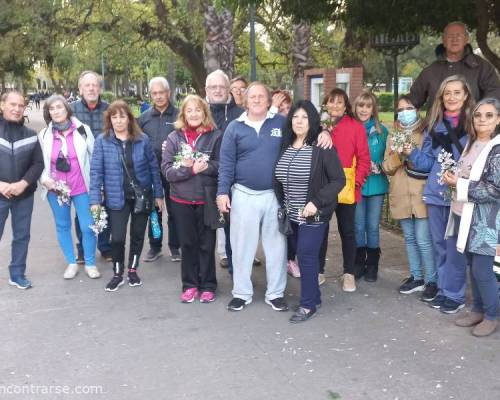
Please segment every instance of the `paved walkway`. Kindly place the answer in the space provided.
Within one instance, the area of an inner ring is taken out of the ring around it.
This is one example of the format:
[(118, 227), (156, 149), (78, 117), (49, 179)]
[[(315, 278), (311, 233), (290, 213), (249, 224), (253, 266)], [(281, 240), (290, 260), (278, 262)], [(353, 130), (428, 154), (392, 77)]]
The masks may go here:
[[(226, 270), (218, 270), (219, 287), (217, 302), (210, 304), (181, 304), (178, 300), (180, 292), (180, 267), (165, 257), (154, 263), (141, 265), (140, 274), (145, 284), (138, 288), (122, 287), (117, 293), (107, 293), (103, 289), (112, 272), (109, 264), (97, 259), (104, 278), (90, 281), (82, 272), (72, 281), (63, 281), (64, 259), (56, 243), (54, 223), (48, 207), (37, 194), (28, 264), (28, 275), (35, 287), (25, 292), (7, 286), (7, 266), (10, 249), (10, 229), (6, 228), (0, 247), (2, 266), (0, 270), (0, 398), (46, 399), (190, 399), (257, 400), (268, 398), (280, 400), (303, 399), (393, 400), (398, 399), (471, 399), (496, 400), (500, 398), (499, 333), (481, 340), (472, 337), (468, 330), (454, 327), (453, 316), (446, 316), (426, 306), (414, 296), (399, 295), (395, 290), (406, 273), (405, 251), (401, 237), (389, 232), (382, 232), (382, 264), (379, 281), (373, 285), (361, 281), (357, 292), (348, 294), (342, 292), (337, 279), (340, 274), (340, 250), (336, 232), (332, 232), (327, 268), (327, 284), (322, 287), (323, 305), (316, 318), (304, 324), (294, 325), (288, 323), (289, 313), (276, 313), (263, 302), (265, 276), (263, 267), (255, 267), (254, 274), (256, 295), (252, 304), (240, 313), (228, 313), (226, 306), (230, 299), (231, 283)], [(286, 296), (290, 305), (298, 302), (299, 282), (290, 277)], [(43, 126), (40, 112), (30, 112), (31, 125), (38, 129)], [(25, 394), (7, 394), (22, 390)], [(53, 394), (65, 390), (70, 394)]]

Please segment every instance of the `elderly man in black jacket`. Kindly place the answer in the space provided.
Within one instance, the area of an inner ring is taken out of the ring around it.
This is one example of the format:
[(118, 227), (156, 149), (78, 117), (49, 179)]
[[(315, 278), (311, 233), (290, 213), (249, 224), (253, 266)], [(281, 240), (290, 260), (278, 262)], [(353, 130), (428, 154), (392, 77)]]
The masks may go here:
[(24, 118), (25, 102), (24, 97), (20, 92), (12, 91), (3, 95), (0, 100), (0, 108), (2, 113), (0, 117), (0, 240), (10, 210), (13, 233), (11, 261), (9, 267), (10, 277), (9, 284), (20, 289), (26, 289), (31, 287), (31, 283), (25, 276), (27, 254), (30, 237), (31, 220), (36, 183), (44, 168), (43, 156), (36, 132), (24, 126)]
[(423, 69), (411, 87), (409, 95), (415, 107), (420, 108), (425, 104), (432, 105), (436, 93), (444, 79), (450, 76), (459, 74), (465, 76), (476, 102), (485, 97), (495, 97), (500, 100), (500, 82), (493, 66), (483, 58), (473, 53), (469, 40), (469, 35), (464, 23), (456, 21), (448, 24), (443, 31), (442, 44), (438, 45), (435, 52), (438, 59)]
[[(150, 80), (148, 87), (153, 106), (141, 114), (138, 119), (138, 123), (143, 132), (149, 136), (159, 164), (161, 167), (162, 157), (162, 144), (167, 138), (169, 134), (174, 128), (174, 124), (177, 118), (178, 111), (170, 102), (170, 87), (168, 81), (163, 77), (155, 77)], [(168, 229), (168, 244), (171, 255), (171, 261), (181, 261), (180, 246), (176, 224), (172, 210), (170, 196), (170, 185), (163, 175), (161, 177), (165, 197), (165, 201), (168, 217), (167, 221)], [(157, 260), (162, 254), (163, 227), (162, 224), (162, 213), (158, 211), (158, 220), (160, 227), (160, 237), (154, 238), (151, 220), (149, 222), (148, 232), (150, 249), (144, 258), (144, 262), (151, 262)]]

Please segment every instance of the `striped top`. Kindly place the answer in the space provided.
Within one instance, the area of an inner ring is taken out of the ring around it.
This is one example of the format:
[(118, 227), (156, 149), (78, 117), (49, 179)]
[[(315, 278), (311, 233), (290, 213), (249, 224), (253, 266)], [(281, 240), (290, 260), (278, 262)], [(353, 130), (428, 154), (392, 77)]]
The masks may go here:
[(285, 204), (290, 220), (296, 223), (306, 223), (305, 218), (301, 216), (302, 211), (306, 203), (308, 191), (312, 156), (312, 146), (306, 145), (299, 149), (289, 146), (282, 155), (277, 164), (275, 172), (276, 178), (283, 186)]

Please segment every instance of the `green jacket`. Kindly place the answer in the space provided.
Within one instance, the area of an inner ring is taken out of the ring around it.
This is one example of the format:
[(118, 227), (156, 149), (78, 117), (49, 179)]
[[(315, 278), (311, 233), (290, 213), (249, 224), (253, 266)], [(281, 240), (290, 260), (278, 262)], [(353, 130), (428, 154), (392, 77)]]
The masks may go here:
[(388, 188), (389, 184), (386, 175), (383, 173), (382, 168), (388, 135), (387, 129), (382, 124), (380, 127), (382, 131), (381, 133), (376, 130), (375, 124), (375, 120), (372, 118), (365, 123), (364, 122), (370, 154), (371, 161), (379, 167), (380, 173), (377, 174), (372, 172), (370, 174), (367, 178), (362, 188), (362, 195), (367, 196), (382, 195), (388, 192)]

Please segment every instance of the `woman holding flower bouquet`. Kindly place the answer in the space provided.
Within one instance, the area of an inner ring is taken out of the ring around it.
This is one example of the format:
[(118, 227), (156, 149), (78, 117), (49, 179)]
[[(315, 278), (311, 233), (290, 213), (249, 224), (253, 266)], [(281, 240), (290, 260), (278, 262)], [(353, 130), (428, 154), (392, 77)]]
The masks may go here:
[[(472, 132), (470, 116), (474, 105), (474, 100), (465, 77), (458, 75), (453, 75), (443, 80), (427, 118), (424, 141), (421, 149), (412, 149), (410, 144), (404, 145), (404, 154), (408, 156), (409, 165), (418, 171), (429, 172), (429, 176), (424, 188), (423, 197), (428, 209), (429, 221), (434, 250), (436, 267), (438, 272), (438, 294), (430, 303), (431, 307), (450, 314), (455, 313), (464, 307), (465, 298), (466, 276), (465, 272), (466, 262), (465, 257), (456, 250), (457, 231), (445, 240), (445, 233), (450, 213), (450, 206), (451, 194), (441, 178), (444, 171), (453, 167), (459, 159), (468, 139), (468, 133)], [(450, 218), (456, 219), (458, 228), (460, 217), (454, 213)]]
[(389, 201), (391, 216), (395, 219), (399, 220), (404, 236), (410, 272), (410, 276), (402, 284), (399, 289), (399, 293), (406, 294), (423, 291), (421, 299), (425, 301), (432, 301), (437, 293), (436, 279), (437, 280), (427, 208), (422, 198), (424, 188), (429, 174), (415, 170), (407, 161), (403, 151), (406, 144), (421, 150), (424, 134), (424, 123), (417, 110), (408, 96), (404, 95), (399, 98), (397, 106), (397, 120), (394, 133), (389, 137), (382, 166), (386, 174), (390, 176)]
[(75, 207), (81, 231), (85, 257), (85, 271), (90, 278), (99, 278), (100, 274), (95, 264), (96, 237), (90, 227), (93, 221), (90, 211), (89, 195), (90, 165), (94, 144), (94, 137), (89, 127), (83, 124), (79, 120), (72, 116), (72, 110), (64, 97), (60, 95), (53, 95), (46, 100), (43, 110), (45, 120), (49, 125), (39, 133), (39, 139), (42, 149), (45, 168), (40, 179), (42, 186), (42, 198), (47, 198), (51, 208), (55, 221), (58, 241), (68, 265), (65, 270), (63, 277), (67, 279), (72, 279), (77, 275), (78, 271), (71, 232), (71, 204)]
[[(472, 311), (465, 316), (456, 320), (456, 325), (463, 327), (474, 327), (472, 334), (479, 337), (491, 335), (496, 329), (498, 324), (499, 301), (497, 280), (493, 268), (494, 258), (499, 247), (500, 205), (500, 105), (499, 99), (487, 98), (478, 102), (473, 111), (473, 130), (469, 141), (461, 157), (461, 163), (456, 173), (446, 172), (443, 179), (445, 183), (456, 188), (456, 199), (452, 200), (451, 213), (461, 216), (458, 232), (457, 249), (466, 255), (470, 269), (473, 303)], [(452, 224), (456, 221), (450, 218), (447, 233), (453, 233), (456, 228)]]
[(90, 192), (90, 200), (93, 212), (97, 214), (102, 202), (101, 188), (103, 188), (105, 202), (108, 209), (111, 224), (113, 276), (105, 288), (106, 291), (116, 291), (124, 282), (123, 276), (125, 265), (125, 245), (128, 223), (130, 218), (130, 241), (128, 263), (128, 282), (131, 287), (143, 285), (137, 273), (149, 214), (152, 210), (153, 202), (161, 210), (163, 206), (163, 192), (157, 160), (148, 136), (141, 132), (129, 107), (124, 101), (119, 100), (113, 102), (104, 114), (104, 132), (96, 139), (90, 172), (91, 179)]
[(207, 103), (198, 95), (188, 95), (182, 103), (175, 126), (176, 130), (169, 134), (163, 155), (162, 172), (170, 184), (170, 197), (172, 201), (172, 208), (176, 221), (180, 221), (178, 229), (183, 257), (181, 262), (182, 278), (182, 289), (181, 302), (191, 303), (199, 296), (200, 302), (207, 303), (214, 301), (217, 284), (215, 268), (215, 246), (217, 222), (212, 220), (218, 218), (215, 202), (220, 148), (222, 133), (216, 129)]
[(370, 172), (361, 190), (361, 199), (356, 205), (355, 218), (356, 248), (356, 258), (355, 262), (356, 278), (363, 276), (366, 281), (373, 282), (377, 280), (380, 252), (379, 228), (385, 194), (388, 190), (388, 180), (382, 168), (388, 133), (387, 129), (380, 123), (378, 116), (378, 107), (376, 98), (371, 92), (367, 91), (361, 93), (354, 101), (353, 107), (356, 118), (364, 125), (371, 159)]

